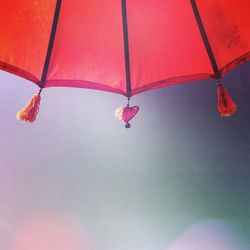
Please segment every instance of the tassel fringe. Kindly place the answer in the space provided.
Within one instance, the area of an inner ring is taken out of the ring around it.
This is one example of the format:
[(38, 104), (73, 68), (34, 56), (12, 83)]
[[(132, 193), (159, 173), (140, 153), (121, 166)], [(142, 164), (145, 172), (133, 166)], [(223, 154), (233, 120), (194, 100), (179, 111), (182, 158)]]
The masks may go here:
[(40, 103), (41, 99), (40, 92), (41, 94), (41, 90), (40, 90), (37, 95), (33, 96), (31, 100), (29, 102), (21, 111), (17, 113), (16, 118), (19, 120), (32, 123), (36, 120), (36, 117), (39, 111)]
[(226, 117), (230, 116), (237, 111), (237, 107), (235, 103), (230, 96), (227, 91), (222, 85), (219, 80), (219, 82), (217, 91), (218, 95), (218, 110), (222, 117)]

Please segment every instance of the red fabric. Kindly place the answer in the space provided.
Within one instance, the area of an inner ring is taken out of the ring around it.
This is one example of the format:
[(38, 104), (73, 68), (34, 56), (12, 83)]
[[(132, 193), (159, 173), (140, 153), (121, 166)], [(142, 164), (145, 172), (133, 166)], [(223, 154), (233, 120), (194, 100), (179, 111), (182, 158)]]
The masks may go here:
[[(126, 0), (127, 9), (132, 95), (151, 89), (183, 82), (214, 77), (214, 73), (200, 34), (192, 9), (190, 1), (184, 0), (156, 0), (152, 1), (140, 0)], [(89, 88), (115, 92), (126, 95), (126, 82), (121, 4), (121, 0), (62, 0), (61, 9), (45, 87), (60, 86)], [(53, 19), (56, 1), (52, 0), (35, 1), (25, 0), (0, 0), (0, 68), (28, 79), (40, 85)], [(250, 59), (250, 1), (244, 0), (197, 0), (197, 5), (214, 55), (222, 75)]]
[(49, 0), (38, 1), (22, 0), (0, 0), (0, 68), (7, 71), (26, 78), (34, 82), (40, 82), (42, 72), (50, 35), (51, 25), (53, 18), (55, 5), (55, 1)]

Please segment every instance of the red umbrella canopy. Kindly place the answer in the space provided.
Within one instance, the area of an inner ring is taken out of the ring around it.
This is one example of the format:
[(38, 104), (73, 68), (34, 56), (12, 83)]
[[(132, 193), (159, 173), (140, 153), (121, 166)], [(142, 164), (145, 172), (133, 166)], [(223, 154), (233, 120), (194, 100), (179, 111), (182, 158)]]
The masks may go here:
[(152, 89), (189, 81), (211, 78), (219, 79), (227, 72), (250, 58), (250, 1), (246, 0), (144, 0), (45, 0), (41, 1), (29, 0), (0, 0), (0, 68), (25, 78), (35, 83), (41, 88), (56, 86), (79, 87), (109, 91), (122, 94), (129, 97), (138, 93)]

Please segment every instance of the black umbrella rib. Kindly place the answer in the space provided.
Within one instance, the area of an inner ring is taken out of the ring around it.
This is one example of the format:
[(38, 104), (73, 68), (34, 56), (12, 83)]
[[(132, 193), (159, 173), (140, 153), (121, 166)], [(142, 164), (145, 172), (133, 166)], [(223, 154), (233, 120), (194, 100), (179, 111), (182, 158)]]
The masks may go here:
[(220, 78), (220, 76), (221, 74), (219, 69), (214, 55), (209, 42), (204, 26), (196, 3), (196, 0), (190, 0), (197, 24), (199, 28), (203, 41), (205, 47), (211, 64), (216, 78)]
[(123, 30), (124, 46), (125, 62), (126, 80), (127, 96), (130, 97), (131, 95), (131, 80), (130, 65), (129, 46), (128, 28), (127, 17), (127, 13), (126, 0), (121, 0), (122, 10), (122, 16)]
[(47, 77), (48, 70), (50, 62), (52, 51), (54, 43), (57, 26), (59, 17), (60, 9), (62, 0), (57, 0), (55, 10), (52, 26), (50, 35), (48, 47), (47, 51), (44, 65), (41, 80), (40, 87), (43, 88), (45, 84)]

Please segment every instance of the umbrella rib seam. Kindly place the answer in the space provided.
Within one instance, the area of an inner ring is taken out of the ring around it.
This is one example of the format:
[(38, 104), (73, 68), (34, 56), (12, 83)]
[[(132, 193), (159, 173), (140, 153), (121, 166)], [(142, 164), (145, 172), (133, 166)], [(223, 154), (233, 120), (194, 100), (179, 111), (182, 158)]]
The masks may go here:
[(131, 81), (130, 64), (129, 47), (128, 28), (127, 17), (127, 13), (126, 0), (121, 0), (122, 10), (122, 18), (123, 30), (124, 48), (125, 64), (126, 80), (126, 84), (127, 96), (130, 97), (131, 95)]
[(59, 16), (61, 5), (62, 0), (57, 0), (55, 10), (52, 26), (49, 41), (46, 56), (44, 65), (41, 79), (40, 86), (42, 88), (44, 88), (45, 83), (47, 79), (47, 75), (49, 67), (52, 51), (54, 43), (56, 32), (57, 29)]
[(214, 55), (212, 50), (206, 33), (205, 28), (202, 21), (197, 5), (195, 0), (190, 0), (193, 12), (201, 35), (205, 48), (209, 58), (211, 64), (215, 75), (215, 78), (221, 78), (221, 73), (219, 69)]

